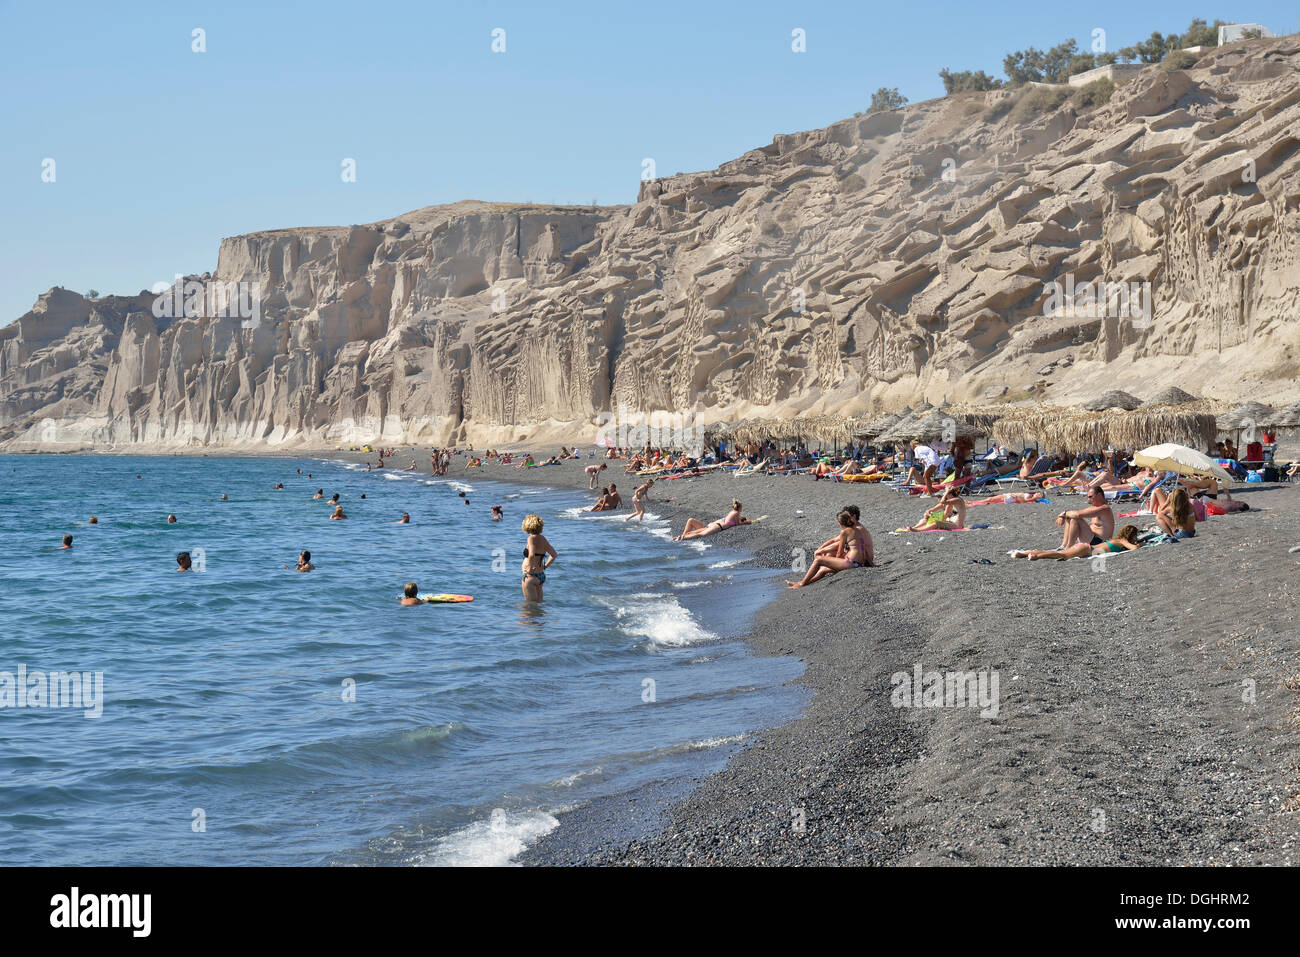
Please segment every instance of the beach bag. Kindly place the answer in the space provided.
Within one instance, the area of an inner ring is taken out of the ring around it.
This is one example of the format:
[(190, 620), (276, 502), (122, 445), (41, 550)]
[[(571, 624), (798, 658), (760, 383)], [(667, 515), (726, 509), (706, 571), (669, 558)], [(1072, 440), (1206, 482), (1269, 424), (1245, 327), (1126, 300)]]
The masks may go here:
[(1258, 470), (1253, 470), (1248, 472), (1246, 479), (1247, 483), (1261, 484), (1263, 481), (1262, 471)]

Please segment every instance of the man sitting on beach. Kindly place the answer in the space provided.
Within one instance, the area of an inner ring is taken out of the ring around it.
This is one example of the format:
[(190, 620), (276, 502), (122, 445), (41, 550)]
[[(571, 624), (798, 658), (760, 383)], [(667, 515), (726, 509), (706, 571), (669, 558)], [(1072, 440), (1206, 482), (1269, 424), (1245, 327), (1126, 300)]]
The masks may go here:
[(608, 487), (607, 506), (608, 509), (617, 509), (623, 507), (623, 501), (620, 494), (617, 489), (615, 484), (611, 482)]
[(1056, 525), (1063, 527), (1062, 550), (1081, 543), (1086, 543), (1096, 546), (1110, 539), (1114, 535), (1115, 523), (1114, 512), (1107, 503), (1104, 490), (1098, 486), (1090, 486), (1087, 496), (1088, 507), (1080, 510), (1065, 510), (1056, 517)]

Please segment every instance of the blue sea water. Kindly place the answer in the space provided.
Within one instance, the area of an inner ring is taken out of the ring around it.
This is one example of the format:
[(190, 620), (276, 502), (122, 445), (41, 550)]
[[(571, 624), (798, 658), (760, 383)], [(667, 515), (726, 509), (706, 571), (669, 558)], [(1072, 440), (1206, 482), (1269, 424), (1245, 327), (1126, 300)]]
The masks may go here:
[[(795, 660), (754, 658), (735, 637), (766, 578), (714, 543), (674, 544), (652, 507), (642, 528), (617, 516), (579, 514), (584, 493), (509, 486), (480, 475), (440, 479), (318, 459), (38, 456), (0, 459), (0, 865), (164, 864), (371, 865), (503, 864), (557, 824), (556, 812), (655, 780), (715, 768), (747, 733), (789, 719), (804, 702)], [(31, 683), (52, 672), (103, 673), (102, 714), (87, 717), (87, 707), (17, 707), (19, 668)], [(543, 604), (527, 604), (520, 593), (521, 517), (539, 513), (561, 558), (548, 574)], [(401, 608), (395, 598), (411, 579), (425, 592), (473, 593), (473, 603)], [(315, 489), (340, 493), (349, 521), (332, 522)], [(307, 575), (284, 569), (306, 547), (318, 569)], [(175, 554), (192, 551), (201, 570), (177, 575)], [(492, 504), (505, 505), (504, 522), (489, 521)], [(56, 548), (65, 532), (76, 537), (71, 551)], [(413, 524), (393, 524), (405, 510)]]

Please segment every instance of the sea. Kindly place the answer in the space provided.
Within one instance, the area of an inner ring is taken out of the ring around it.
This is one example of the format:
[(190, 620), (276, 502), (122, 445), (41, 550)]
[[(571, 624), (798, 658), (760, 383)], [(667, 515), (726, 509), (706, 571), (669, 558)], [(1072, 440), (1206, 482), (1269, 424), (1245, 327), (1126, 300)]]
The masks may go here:
[[(757, 730), (791, 720), (807, 701), (796, 659), (754, 657), (740, 639), (773, 578), (716, 542), (675, 543), (652, 503), (642, 525), (614, 514), (585, 514), (586, 491), (510, 485), (508, 468), (435, 477), (324, 458), (228, 458), (41, 455), (0, 458), (0, 865), (505, 865), (559, 826), (565, 811), (614, 795), (715, 770)], [(520, 589), (524, 514), (539, 514), (560, 557), (548, 572), (543, 603), (526, 603)], [(422, 593), (472, 594), (473, 602), (402, 607), (396, 599), (412, 580)], [(334, 522), (316, 490), (338, 495), (349, 520)], [(301, 550), (310, 550), (315, 572), (292, 571)], [(176, 554), (190, 552), (195, 570), (177, 574)], [(654, 493), (671, 498), (671, 483), (659, 483)], [(492, 505), (503, 506), (504, 521), (491, 521)]]

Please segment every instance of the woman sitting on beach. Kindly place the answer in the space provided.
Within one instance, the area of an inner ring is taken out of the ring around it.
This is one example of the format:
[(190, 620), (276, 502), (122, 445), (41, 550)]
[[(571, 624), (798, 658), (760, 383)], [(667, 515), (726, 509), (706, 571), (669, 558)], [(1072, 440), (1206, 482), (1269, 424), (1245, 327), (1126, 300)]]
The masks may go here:
[(837, 518), (841, 528), (837, 541), (840, 556), (824, 554), (816, 555), (803, 579), (797, 582), (787, 580), (787, 585), (791, 588), (803, 587), (837, 572), (851, 568), (869, 567), (870, 563), (865, 543), (858, 530), (857, 520), (848, 510), (841, 512)]
[(1179, 487), (1166, 496), (1159, 488), (1153, 493), (1151, 501), (1151, 510), (1154, 514), (1158, 523), (1165, 533), (1177, 539), (1193, 538), (1196, 534), (1195, 525), (1196, 521), (1186, 489)]
[(1026, 558), (1031, 561), (1046, 559), (1058, 559), (1062, 560), (1135, 550), (1139, 547), (1137, 540), (1138, 529), (1132, 525), (1124, 525), (1113, 538), (1095, 545), (1083, 542), (1059, 550), (1018, 550), (1011, 553), (1012, 558)]
[(522, 589), (524, 597), (530, 601), (541, 601), (543, 597), (543, 587), (546, 577), (546, 570), (558, 557), (556, 550), (542, 534), (544, 524), (542, 519), (535, 514), (529, 513), (522, 522), (522, 530), (528, 535), (524, 551)]
[(1006, 493), (968, 502), (967, 506), (978, 506), (1002, 504), (1024, 504), (1040, 502), (1046, 500), (1043, 492), (1020, 492), (1018, 493)]
[(906, 531), (919, 532), (935, 530), (952, 530), (964, 528), (967, 504), (953, 488), (949, 488), (942, 495), (935, 506), (928, 509), (916, 525), (908, 527)]
[[(872, 538), (870, 534), (861, 523), (860, 516), (860, 509), (855, 505), (847, 505), (841, 510), (853, 518), (855, 524), (854, 528), (862, 542), (867, 561), (868, 567), (874, 567), (874, 548)], [(844, 555), (839, 535), (829, 539), (816, 549), (814, 553), (815, 557), (828, 556), (843, 558)]]
[(742, 504), (737, 500), (733, 500), (731, 509), (723, 519), (705, 524), (693, 518), (688, 519), (687, 523), (682, 533), (672, 540), (679, 541), (709, 536), (724, 529), (743, 524), (750, 524), (749, 520), (741, 516)]

